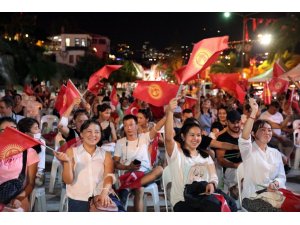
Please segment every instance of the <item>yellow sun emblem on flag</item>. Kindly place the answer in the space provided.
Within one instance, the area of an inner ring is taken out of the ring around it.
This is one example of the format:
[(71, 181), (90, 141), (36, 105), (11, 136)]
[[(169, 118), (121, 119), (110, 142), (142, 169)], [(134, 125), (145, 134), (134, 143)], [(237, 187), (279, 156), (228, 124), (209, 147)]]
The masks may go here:
[(148, 94), (154, 99), (160, 99), (162, 96), (162, 92), (163, 94), (161, 87), (159, 85), (155, 84), (151, 84), (150, 86), (149, 84), (148, 90)]
[(200, 48), (196, 53), (193, 61), (194, 66), (198, 69), (201, 69), (211, 56), (213, 54), (210, 51), (204, 48)]
[(277, 90), (282, 88), (282, 83), (280, 82), (276, 82), (275, 85), (274, 85)]
[(8, 145), (4, 147), (0, 154), (0, 160), (2, 160), (10, 157), (11, 156), (15, 155), (19, 153), (24, 149), (21, 145), (13, 144), (8, 144)]

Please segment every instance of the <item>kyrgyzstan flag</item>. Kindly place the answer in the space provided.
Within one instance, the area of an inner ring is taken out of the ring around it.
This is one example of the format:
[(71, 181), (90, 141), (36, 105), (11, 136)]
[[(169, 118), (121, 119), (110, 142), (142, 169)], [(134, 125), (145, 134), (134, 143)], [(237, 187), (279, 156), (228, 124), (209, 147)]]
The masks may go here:
[(63, 105), (64, 97), (66, 90), (66, 86), (64, 85), (62, 85), (58, 93), (54, 107), (56, 109), (59, 113), (59, 111), (62, 107)]
[(177, 79), (180, 84), (186, 83), (191, 80), (196, 78), (197, 74), (200, 73), (210, 65), (216, 61), (219, 55), (223, 50), (228, 48), (228, 36), (225, 36), (221, 37), (217, 37), (205, 39), (201, 41), (194, 45), (191, 56), (189, 60), (187, 65), (182, 68), (178, 69), (175, 73)]
[(289, 83), (289, 82), (278, 77), (273, 77), (269, 84), (270, 91), (273, 92), (277, 92), (275, 93), (280, 94), (284, 92), (288, 89)]
[(262, 98), (265, 105), (270, 105), (271, 103), (272, 97), (270, 89), (267, 80), (264, 84), (264, 89), (262, 94)]
[(243, 104), (245, 99), (246, 92), (243, 89), (238, 83), (238, 80), (240, 75), (237, 73), (231, 73), (227, 74), (211, 74), (210, 76), (212, 81), (217, 87), (218, 88), (222, 89), (229, 94), (234, 97), (241, 103)]
[(139, 106), (137, 102), (138, 101), (134, 101), (127, 109), (126, 108), (125, 115), (127, 115), (131, 114), (136, 116), (138, 114)]
[(30, 96), (33, 96), (35, 94), (33, 90), (31, 89), (30, 85), (26, 84), (25, 83), (23, 90), (23, 92)]
[(27, 135), (15, 129), (10, 127), (6, 127), (4, 131), (5, 132), (0, 133), (0, 160), (4, 160), (25, 150), (36, 145), (42, 145), (44, 144)]
[(67, 83), (67, 85), (65, 93), (63, 98), (63, 102), (62, 106), (59, 110), (59, 114), (62, 116), (65, 111), (71, 106), (75, 98), (81, 98), (81, 95), (79, 91), (75, 86), (71, 80), (69, 79)]
[(107, 79), (113, 71), (120, 69), (123, 66), (121, 65), (106, 65), (91, 75), (89, 81), (88, 86), (88, 90), (92, 92), (92, 91), (94, 88), (94, 86), (98, 85), (100, 80), (103, 80), (101, 79), (105, 78)]
[(155, 106), (163, 106), (169, 103), (169, 101), (173, 98), (175, 98), (179, 87), (178, 85), (170, 84), (164, 81), (139, 81), (137, 86), (134, 91), (133, 94), (134, 97)]
[(67, 142), (66, 142), (62, 145), (60, 147), (57, 151), (60, 152), (66, 152), (67, 149), (73, 147), (77, 147), (82, 144), (82, 142), (81, 138), (77, 137), (76, 137), (72, 139)]
[(196, 106), (197, 100), (196, 98), (193, 98), (189, 96), (185, 96), (185, 101), (182, 108), (185, 109), (192, 109), (195, 104)]
[(119, 102), (118, 95), (117, 94), (117, 90), (115, 86), (116, 85), (114, 85), (111, 92), (110, 98), (112, 105), (117, 106)]

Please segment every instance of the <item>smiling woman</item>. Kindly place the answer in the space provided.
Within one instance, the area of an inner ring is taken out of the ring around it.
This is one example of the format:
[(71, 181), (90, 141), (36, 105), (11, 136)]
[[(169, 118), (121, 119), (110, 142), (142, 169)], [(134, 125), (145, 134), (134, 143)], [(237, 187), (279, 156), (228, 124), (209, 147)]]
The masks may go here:
[(113, 172), (114, 171), (112, 158), (110, 153), (99, 147), (97, 145), (101, 137), (101, 129), (98, 121), (89, 119), (83, 123), (80, 129), (80, 136), (82, 140), (82, 145), (73, 148), (69, 148), (66, 153), (60, 152), (54, 154), (59, 160), (63, 162), (63, 181), (67, 184), (66, 191), (68, 198), (68, 207), (70, 212), (85, 212), (89, 211), (89, 198), (94, 197), (94, 202), (98, 202), (103, 207), (107, 207), (113, 202), (109, 194), (111, 193), (113, 181), (115, 180)]

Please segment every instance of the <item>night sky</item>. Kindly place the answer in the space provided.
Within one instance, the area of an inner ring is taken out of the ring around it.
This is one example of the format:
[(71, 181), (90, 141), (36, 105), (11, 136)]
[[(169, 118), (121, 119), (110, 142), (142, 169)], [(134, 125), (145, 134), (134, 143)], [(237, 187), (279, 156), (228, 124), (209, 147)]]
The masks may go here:
[[(144, 41), (149, 41), (151, 46), (161, 49), (168, 46), (176, 44), (188, 44), (197, 42), (204, 38), (218, 36), (229, 35), (230, 41), (242, 39), (242, 17), (234, 14), (229, 18), (224, 18), (222, 13), (190, 12), (186, 13), (182, 12), (172, 13), (173, 12), (160, 13), (156, 12), (151, 13), (141, 12), (134, 13), (130, 12), (106, 12), (88, 13), (84, 12), (80, 13), (67, 12), (65, 13), (51, 12), (40, 13), (26, 13), (32, 15), (37, 14), (37, 25), (45, 29), (47, 34), (51, 35), (60, 33), (60, 27), (64, 26), (65, 32), (82, 33), (93, 33), (103, 35), (111, 39), (111, 45), (124, 42), (136, 47), (140, 48)], [(283, 16), (287, 13), (257, 13), (254, 17), (273, 18)], [(9, 19), (8, 13), (1, 13), (0, 17), (5, 15)]]

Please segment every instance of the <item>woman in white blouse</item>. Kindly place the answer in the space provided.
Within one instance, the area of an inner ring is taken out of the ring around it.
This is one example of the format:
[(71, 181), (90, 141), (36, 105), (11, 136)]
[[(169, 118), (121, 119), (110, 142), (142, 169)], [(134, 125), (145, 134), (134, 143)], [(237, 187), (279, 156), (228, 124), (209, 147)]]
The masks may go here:
[[(166, 150), (167, 154), (168, 166), (170, 167), (172, 184), (171, 191), (171, 202), (175, 211), (180, 212), (203, 211), (220, 211), (221, 207), (219, 202), (214, 200), (215, 197), (211, 194), (215, 192), (218, 181), (214, 163), (210, 156), (203, 151), (198, 151), (197, 148), (201, 141), (201, 129), (199, 124), (195, 123), (186, 123), (181, 129), (182, 144), (181, 142), (182, 150), (176, 143), (173, 138), (173, 112), (177, 105), (177, 98), (171, 100), (166, 110), (165, 139)], [(201, 182), (202, 181), (208, 182), (205, 188), (205, 195), (203, 195), (203, 205), (199, 208), (194, 208), (187, 202), (185, 200), (183, 195), (185, 184), (190, 184), (195, 181)]]
[[(251, 98), (249, 102), (252, 110), (250, 115), (246, 121), (241, 137), (239, 139), (239, 146), (244, 168), (244, 178), (242, 194), (243, 202), (243, 207), (250, 211), (278, 211), (267, 202), (257, 198), (258, 197), (256, 192), (261, 190), (265, 187), (268, 192), (274, 192), (279, 188), (285, 188), (286, 177), (280, 152), (276, 149), (269, 147), (268, 144), (272, 137), (272, 130), (271, 126), (267, 121), (261, 120), (255, 121), (255, 116), (258, 110), (258, 106), (255, 99)], [(250, 133), (251, 133), (254, 140), (252, 143)]]
[(56, 157), (63, 162), (63, 181), (67, 184), (66, 188), (68, 199), (68, 210), (72, 212), (85, 212), (89, 211), (89, 205), (88, 198), (95, 195), (95, 201), (100, 202), (103, 207), (107, 207), (113, 202), (109, 195), (113, 182), (114, 177), (113, 173), (114, 169), (111, 154), (96, 145), (99, 141), (101, 137), (101, 130), (99, 122), (94, 120), (87, 120), (82, 125), (80, 129), (80, 136), (82, 140), (82, 145), (67, 149), (66, 153), (60, 152), (55, 153)]

